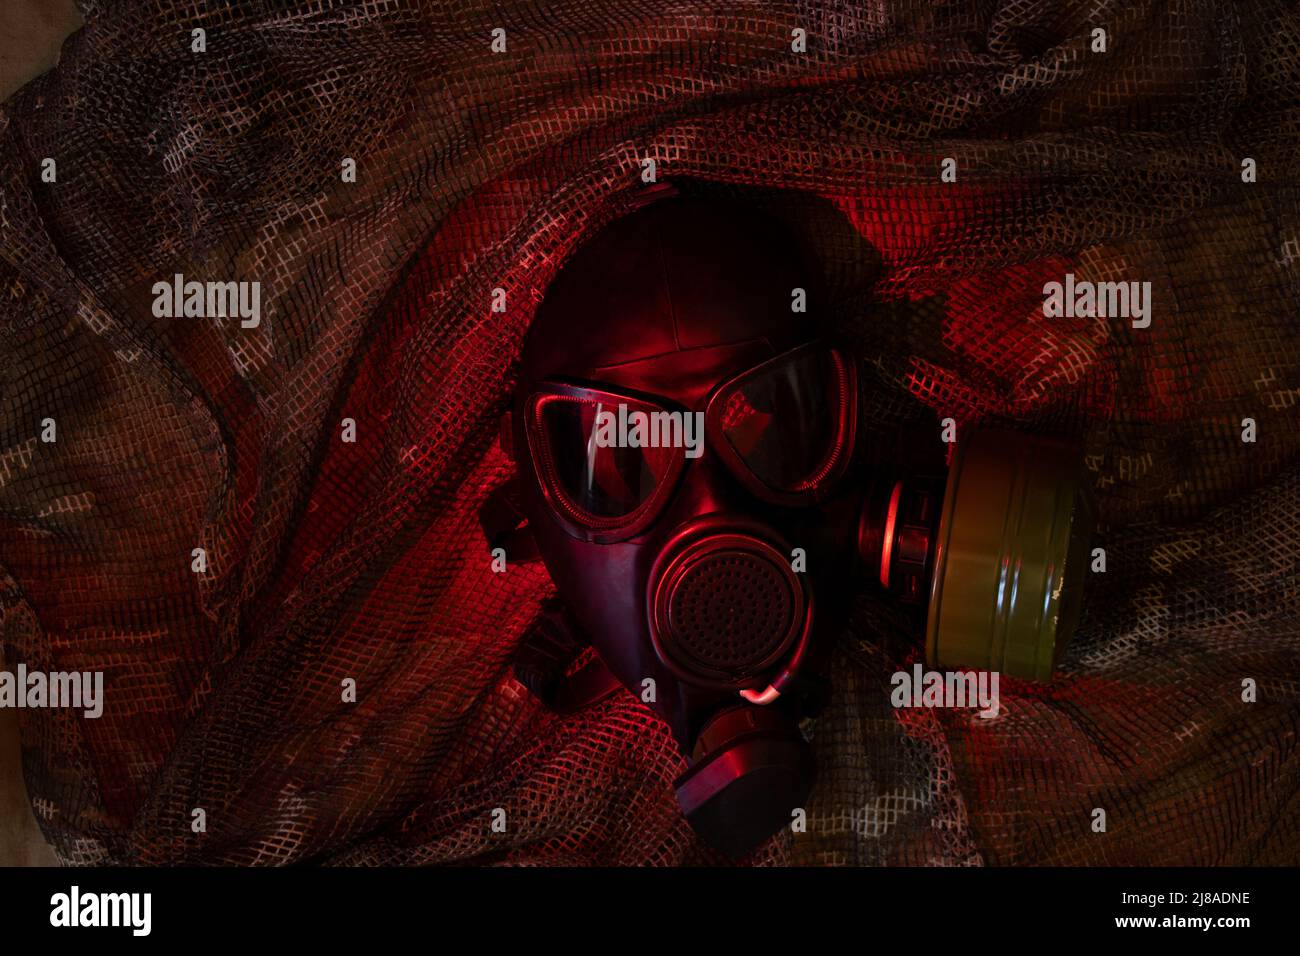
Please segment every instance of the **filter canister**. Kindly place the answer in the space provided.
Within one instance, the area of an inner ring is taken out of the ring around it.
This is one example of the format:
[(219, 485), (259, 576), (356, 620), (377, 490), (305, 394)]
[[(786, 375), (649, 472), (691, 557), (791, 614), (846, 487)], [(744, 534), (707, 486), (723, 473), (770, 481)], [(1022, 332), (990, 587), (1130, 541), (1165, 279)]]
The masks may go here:
[(994, 670), (1015, 678), (1046, 682), (1064, 653), (1078, 620), (1095, 513), (1080, 449), (1065, 442), (1002, 429), (977, 430), (958, 444), (948, 478), (939, 522), (926, 628), (926, 654), (931, 665), (939, 668)]

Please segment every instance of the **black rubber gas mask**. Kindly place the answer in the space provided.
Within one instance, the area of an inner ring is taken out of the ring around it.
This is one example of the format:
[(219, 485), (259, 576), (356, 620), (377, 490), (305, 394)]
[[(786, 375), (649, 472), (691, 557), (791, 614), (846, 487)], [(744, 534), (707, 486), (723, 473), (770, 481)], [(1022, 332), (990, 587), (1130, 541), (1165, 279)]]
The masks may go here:
[[(578, 692), (561, 651), (545, 655), (557, 669), (544, 681), (527, 665), (530, 687), (574, 707), (621, 683), (665, 719), (691, 764), (675, 786), (683, 813), (708, 842), (734, 855), (745, 853), (788, 822), (809, 796), (815, 768), (798, 722), (817, 711), (826, 693), (823, 663), (861, 581), (929, 611), (936, 629), (929, 656), (950, 666), (998, 668), (1009, 651), (1025, 676), (1048, 677), (1070, 617), (1084, 504), (1075, 470), (1053, 464), (1063, 456), (1014, 433), (969, 442), (965, 465), (947, 476), (911, 471), (906, 462), (864, 473), (857, 452), (859, 396), (853, 359), (820, 339), (813, 314), (798, 309), (817, 285), (778, 225), (731, 205), (668, 197), (615, 221), (576, 253), (548, 290), (525, 342), (516, 397), (503, 439), (519, 465), (519, 481), (488, 502), (484, 523), (495, 546), (544, 560), (581, 642), (595, 648), (600, 675), (580, 675)], [(1032, 542), (977, 516), (991, 508), (1032, 524)], [(942, 601), (950, 561), (972, 593)], [(1025, 508), (1058, 512), (1053, 531)], [(1037, 469), (1032, 495), (1021, 480), (1025, 469)], [(1063, 587), (1070, 544), (1071, 587)], [(1019, 576), (1009, 597), (1007, 570)], [(1037, 626), (1032, 649), (1021, 646)], [(942, 623), (957, 637), (943, 641)], [(526, 519), (526, 540), (514, 526)]]

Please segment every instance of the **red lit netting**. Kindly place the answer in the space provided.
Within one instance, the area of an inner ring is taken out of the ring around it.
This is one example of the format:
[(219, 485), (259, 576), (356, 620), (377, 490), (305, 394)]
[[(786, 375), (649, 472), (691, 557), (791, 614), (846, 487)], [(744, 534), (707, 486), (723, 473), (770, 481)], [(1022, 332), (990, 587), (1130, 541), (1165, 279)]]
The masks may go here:
[[(566, 719), (545, 712), (511, 677), (510, 656), (552, 589), (539, 565), (493, 575), (476, 522), (477, 506), (508, 470), (493, 442), (522, 335), (545, 285), (575, 244), (627, 206), (648, 160), (685, 191), (741, 194), (790, 221), (826, 264), (830, 314), (864, 361), (871, 439), (916, 425), (925, 406), (968, 424), (998, 420), (1087, 440), (1109, 566), (1091, 579), (1084, 620), (1061, 677), (1048, 688), (1003, 682), (1002, 717), (983, 722), (968, 711), (893, 711), (888, 676), (917, 653), (888, 609), (864, 595), (838, 655), (832, 704), (810, 728), (822, 770), (804, 834), (784, 833), (754, 856), (755, 862), (964, 864), (1293, 863), (1300, 861), (1300, 715), (1298, 211), (1300, 12), (1293, 2), (827, 2), (267, 3), (244, 15), (221, 1), (91, 3), (58, 68), (15, 95), (0, 113), (0, 485), (3, 657), (37, 670), (103, 670), (108, 701), (98, 721), (63, 710), (22, 711), (24, 767), (37, 818), (65, 862), (714, 863), (677, 812), (670, 784), (681, 767), (667, 730), (627, 693)], [(1063, 276), (1152, 283), (1152, 321), (1044, 318), (1042, 284)], [(262, 322), (152, 316), (153, 282), (186, 279), (261, 281)], [(195, 547), (207, 549), (208, 573), (190, 571)], [(342, 419), (356, 419), (356, 444), (340, 440)], [(206, 30), (206, 53), (191, 52), (193, 27)], [(43, 158), (57, 159), (57, 182), (42, 181)], [(491, 831), (495, 807), (507, 809), (507, 832)], [(493, 28), (506, 29), (506, 52), (491, 51)], [(939, 179), (946, 157), (956, 159), (957, 182)], [(1256, 420), (1258, 441), (1241, 441), (1244, 418)]]

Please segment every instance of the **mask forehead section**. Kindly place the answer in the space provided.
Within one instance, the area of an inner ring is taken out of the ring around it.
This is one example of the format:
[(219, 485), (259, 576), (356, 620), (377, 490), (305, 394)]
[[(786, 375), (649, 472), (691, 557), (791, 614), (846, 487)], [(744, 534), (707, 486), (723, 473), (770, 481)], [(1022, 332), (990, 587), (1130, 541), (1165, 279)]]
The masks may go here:
[[(671, 353), (682, 353), (682, 365), (693, 375), (705, 359), (688, 353), (765, 340), (776, 353), (813, 337), (809, 314), (792, 312), (794, 290), (810, 283), (800, 258), (780, 224), (741, 207), (686, 199), (659, 201), (608, 226), (576, 251), (546, 292), (527, 337), (520, 373), (524, 382), (557, 377), (608, 380), (603, 371), (650, 360)], [(720, 379), (737, 367), (726, 363), (716, 371)]]
[(719, 384), (773, 357), (774, 351), (765, 339), (752, 339), (745, 342), (719, 346), (676, 351), (593, 370), (593, 378), (620, 390), (628, 390), (660, 397), (689, 410), (702, 410), (712, 390)]

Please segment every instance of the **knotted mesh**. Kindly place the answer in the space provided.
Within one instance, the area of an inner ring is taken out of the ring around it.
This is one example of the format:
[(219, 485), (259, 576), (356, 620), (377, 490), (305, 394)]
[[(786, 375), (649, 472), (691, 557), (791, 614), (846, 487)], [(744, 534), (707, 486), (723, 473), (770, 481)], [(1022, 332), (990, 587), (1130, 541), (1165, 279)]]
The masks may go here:
[[(1300, 16), (1290, 2), (700, 2), (594, 0), (225, 4), (160, 0), (150, 4), (89, 2), (57, 69), (24, 88), (0, 112), (0, 603), (4, 659), (40, 670), (103, 670), (107, 702), (98, 721), (56, 708), (21, 712), (27, 782), (41, 826), (65, 862), (715, 863), (677, 812), (670, 786), (682, 763), (665, 727), (628, 693), (570, 717), (549, 714), (511, 678), (510, 658), (553, 589), (540, 565), (493, 574), (475, 521), (479, 503), (510, 471), (494, 440), (523, 333), (550, 278), (582, 239), (630, 207), (648, 166), (686, 192), (742, 197), (789, 222), (825, 267), (824, 311), (863, 363), (868, 441), (886, 441), (936, 411), (965, 427), (995, 421), (1084, 441), (1097, 492), (1108, 571), (1091, 577), (1082, 626), (1060, 677), (1049, 688), (1003, 681), (1001, 717), (891, 708), (889, 676), (919, 654), (892, 609), (863, 594), (836, 658), (834, 699), (810, 729), (821, 769), (804, 834), (780, 834), (754, 862), (968, 864), (1295, 863), (1300, 857), (1297, 657), (1300, 343), (1297, 333)], [(1043, 317), (1043, 285), (1069, 272), (1092, 281), (1150, 281), (1153, 321)], [(154, 282), (260, 281), (262, 321), (154, 317)]]

